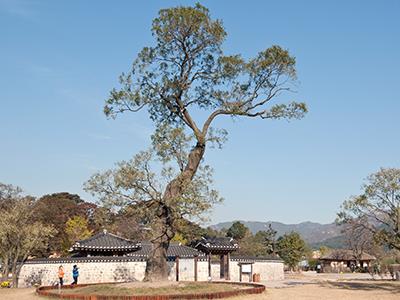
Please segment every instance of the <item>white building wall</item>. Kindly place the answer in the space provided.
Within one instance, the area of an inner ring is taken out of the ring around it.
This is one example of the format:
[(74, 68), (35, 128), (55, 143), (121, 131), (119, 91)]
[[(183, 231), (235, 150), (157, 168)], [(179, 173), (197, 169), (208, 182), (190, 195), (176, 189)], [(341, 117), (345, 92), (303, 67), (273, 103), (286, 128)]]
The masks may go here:
[(253, 265), (253, 274), (256, 273), (260, 274), (260, 277), (261, 281), (268, 281), (283, 280), (284, 278), (284, 266), (283, 262), (277, 261), (256, 261)]
[(238, 262), (230, 260), (230, 277), (231, 281), (239, 281), (240, 279), (240, 267)]
[(195, 278), (194, 273), (195, 270), (194, 267), (195, 262), (193, 258), (180, 258), (179, 261), (179, 280), (182, 281), (194, 281)]
[(198, 260), (197, 270), (198, 272), (198, 281), (208, 281), (208, 261), (206, 260)]
[(220, 277), (220, 264), (218, 263), (212, 263), (211, 266), (211, 277), (212, 281), (216, 281), (221, 280)]

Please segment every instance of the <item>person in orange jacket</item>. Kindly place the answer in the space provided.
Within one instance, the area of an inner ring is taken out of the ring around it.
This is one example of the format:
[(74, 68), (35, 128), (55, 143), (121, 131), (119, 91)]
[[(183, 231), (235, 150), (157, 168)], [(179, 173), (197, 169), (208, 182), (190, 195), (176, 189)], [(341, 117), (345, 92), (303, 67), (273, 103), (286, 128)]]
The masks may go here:
[(60, 286), (63, 286), (63, 282), (64, 274), (63, 266), (61, 265), (60, 265), (58, 270), (58, 274), (59, 282)]

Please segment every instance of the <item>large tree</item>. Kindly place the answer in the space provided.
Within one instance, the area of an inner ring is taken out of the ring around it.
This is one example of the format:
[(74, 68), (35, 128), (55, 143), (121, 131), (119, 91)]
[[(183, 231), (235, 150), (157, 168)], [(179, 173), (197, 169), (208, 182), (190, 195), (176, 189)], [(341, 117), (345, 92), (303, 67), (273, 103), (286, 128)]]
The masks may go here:
[(344, 202), (338, 215), (338, 223), (350, 225), (356, 228), (362, 228), (362, 232), (368, 231), (372, 233), (375, 239), (383, 244), (395, 249), (400, 250), (400, 169), (392, 168), (381, 168), (379, 171), (368, 176), (365, 183), (362, 187), (363, 191), (360, 195), (354, 196)]
[(44, 195), (36, 201), (34, 209), (35, 213), (34, 215), (35, 220), (54, 227), (57, 231), (56, 235), (50, 241), (47, 249), (44, 250), (40, 255), (47, 256), (54, 252), (68, 254), (68, 250), (75, 241), (70, 241), (65, 229), (66, 229), (66, 224), (68, 220), (77, 216), (84, 218), (89, 224), (89, 229), (94, 230), (100, 230), (96, 226), (94, 218), (97, 207), (95, 204), (85, 201), (78, 195), (65, 192), (63, 192)]
[(255, 234), (255, 240), (260, 243), (262, 244), (266, 254), (271, 255), (275, 255), (276, 253), (276, 237), (277, 231), (273, 229), (271, 224), (268, 224), (268, 229), (264, 231), (260, 231)]
[[(53, 227), (45, 225), (43, 223), (35, 221), (34, 216), (35, 198), (22, 195), (20, 188), (9, 185), (4, 185), (0, 184), (0, 201), (2, 204), (0, 208), (0, 258), (2, 262), (2, 277), (7, 278), (9, 273), (12, 273), (12, 277), (13, 287), (17, 287), (19, 274), (24, 261), (34, 252), (47, 247), (49, 239), (54, 235), (55, 231)], [(1, 193), (6, 189), (8, 193)]]
[(299, 233), (295, 232), (285, 234), (278, 238), (276, 245), (278, 255), (280, 256), (285, 263), (291, 270), (295, 270), (298, 266), (298, 263), (303, 259), (304, 259), (307, 252), (307, 247), (305, 241), (301, 237)]
[(250, 232), (249, 228), (239, 221), (235, 221), (228, 229), (227, 232), (227, 236), (237, 240), (241, 240), (247, 236), (251, 235), (250, 234)]
[[(295, 60), (288, 51), (278, 46), (273, 46), (258, 53), (254, 58), (246, 59), (238, 55), (225, 55), (222, 50), (222, 44), (227, 35), (221, 21), (212, 19), (207, 8), (198, 4), (193, 7), (177, 7), (160, 10), (158, 17), (153, 20), (152, 33), (155, 38), (155, 45), (143, 48), (136, 58), (130, 71), (120, 76), (120, 87), (112, 90), (104, 108), (105, 115), (113, 117), (126, 112), (137, 112), (146, 108), (158, 131), (162, 127), (181, 128), (194, 138), (194, 144), (184, 160), (178, 160), (179, 172), (166, 185), (156, 204), (159, 210), (158, 218), (154, 221), (158, 224), (153, 241), (153, 249), (147, 265), (146, 280), (167, 279), (166, 252), (169, 242), (174, 235), (174, 218), (171, 212), (175, 210), (176, 199), (180, 199), (195, 178), (206, 149), (208, 142), (221, 142), (226, 131), (213, 129), (211, 125), (217, 117), (224, 116), (267, 119), (294, 118), (301, 118), (307, 111), (305, 104), (295, 102), (270, 105), (273, 99), (283, 92), (290, 90), (292, 82), (296, 79)], [(176, 155), (180, 150), (172, 140), (159, 139), (158, 143), (163, 144), (167, 149), (162, 149), (166, 155)], [(204, 119), (204, 110), (207, 114)]]
[(354, 257), (357, 261), (359, 263), (364, 253), (375, 254), (371, 252), (376, 248), (375, 240), (372, 232), (364, 227), (363, 225), (358, 222), (352, 222), (350, 221), (342, 227), (342, 232), (344, 235), (345, 243), (346, 247), (352, 251)]

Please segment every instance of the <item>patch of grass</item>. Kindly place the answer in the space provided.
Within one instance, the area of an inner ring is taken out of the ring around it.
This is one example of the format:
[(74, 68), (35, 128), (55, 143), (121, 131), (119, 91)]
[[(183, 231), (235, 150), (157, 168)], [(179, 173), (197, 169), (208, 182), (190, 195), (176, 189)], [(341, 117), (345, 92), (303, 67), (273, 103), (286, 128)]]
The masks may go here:
[(98, 285), (76, 288), (72, 290), (64, 290), (61, 292), (70, 294), (101, 295), (114, 295), (118, 296), (135, 295), (155, 295), (178, 294), (204, 293), (207, 292), (219, 292), (236, 290), (244, 287), (237, 285), (224, 284), (212, 283), (196, 283), (188, 283), (176, 285), (157, 287), (136, 287), (134, 288), (118, 287), (114, 285), (107, 284), (103, 285)]

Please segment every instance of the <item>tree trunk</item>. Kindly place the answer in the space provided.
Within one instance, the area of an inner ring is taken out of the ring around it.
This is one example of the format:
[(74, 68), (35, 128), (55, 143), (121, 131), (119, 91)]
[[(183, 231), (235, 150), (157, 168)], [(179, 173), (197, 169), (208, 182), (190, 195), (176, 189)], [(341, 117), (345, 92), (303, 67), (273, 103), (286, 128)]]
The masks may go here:
[(156, 235), (152, 242), (152, 248), (147, 261), (144, 281), (164, 281), (168, 280), (168, 275), (167, 252), (171, 239), (173, 238), (175, 233), (174, 224), (174, 217), (172, 214), (169, 204), (171, 202), (182, 194), (182, 188), (185, 182), (190, 182), (193, 178), (197, 170), (205, 151), (205, 144), (199, 141), (189, 154), (188, 162), (183, 171), (167, 185), (166, 189), (163, 196), (163, 204), (160, 211), (156, 225)]
[(16, 256), (13, 261), (12, 266), (12, 286), (13, 288), (17, 288), (18, 286), (18, 267), (17, 269), (18, 260), (17, 256)]
[(9, 258), (8, 256), (4, 256), (3, 258), (2, 267), (2, 280), (7, 280), (9, 275), (9, 269), (10, 271), (9, 264)]
[(170, 241), (173, 236), (171, 228), (173, 224), (168, 224), (168, 214), (165, 206), (162, 214), (156, 222), (155, 227), (155, 236), (152, 242), (152, 248), (149, 254), (146, 265), (145, 276), (144, 281), (164, 281), (168, 280), (168, 275), (167, 252)]

